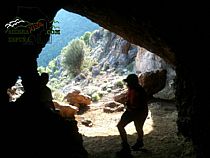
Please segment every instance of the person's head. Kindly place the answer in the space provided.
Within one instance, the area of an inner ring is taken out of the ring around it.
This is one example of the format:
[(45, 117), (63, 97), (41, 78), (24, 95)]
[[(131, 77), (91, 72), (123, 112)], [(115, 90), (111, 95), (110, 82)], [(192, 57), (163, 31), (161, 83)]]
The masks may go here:
[(133, 87), (137, 85), (139, 85), (139, 80), (137, 75), (135, 74), (129, 74), (126, 79), (123, 79), (124, 82), (126, 82), (128, 87)]
[(49, 80), (49, 74), (44, 72), (43, 72), (40, 77), (42, 85), (43, 84), (47, 84)]

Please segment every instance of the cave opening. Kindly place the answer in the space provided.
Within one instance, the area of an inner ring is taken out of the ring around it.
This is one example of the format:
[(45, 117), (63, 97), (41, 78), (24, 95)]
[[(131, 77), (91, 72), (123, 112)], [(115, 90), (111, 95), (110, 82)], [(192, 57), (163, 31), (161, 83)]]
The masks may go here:
[[(124, 39), (120, 36), (103, 28), (99, 27), (91, 32), (86, 32), (76, 39), (82, 40), (86, 44), (83, 61), (86, 65), (75, 74), (67, 70), (69, 67), (64, 67), (62, 61), (66, 49), (71, 46), (75, 39), (69, 40), (65, 44), (60, 44), (64, 39), (56, 39), (60, 34), (71, 28), (67, 27), (61, 28), (61, 25), (69, 26), (65, 23), (61, 24), (60, 19), (53, 19), (58, 25), (53, 28), (60, 29), (59, 34), (50, 35), (49, 39), (42, 51), (37, 59), (38, 66), (37, 69), (38, 73), (47, 72), (51, 75), (48, 85), (52, 90), (55, 105), (62, 117), (66, 119), (75, 119), (78, 123), (78, 130), (83, 136), (85, 146), (91, 154), (92, 157), (101, 157), (105, 152), (113, 154), (120, 146), (119, 134), (117, 130), (116, 125), (119, 120), (123, 110), (119, 100), (115, 100), (120, 93), (125, 90), (125, 85), (121, 82), (128, 74), (133, 73), (140, 75), (145, 74), (150, 80), (143, 77), (143, 81), (150, 83), (148, 90), (154, 92), (153, 100), (150, 104), (149, 114), (144, 128), (146, 144), (148, 144), (149, 151), (156, 150), (157, 140), (152, 138), (157, 137), (162, 140), (162, 146), (156, 154), (167, 157), (172, 154), (169, 152), (165, 153), (165, 148), (171, 148), (180, 141), (175, 135), (177, 131), (176, 126), (177, 113), (174, 102), (175, 97), (174, 80), (176, 76), (175, 69), (164, 61), (163, 59), (142, 47), (135, 45)], [(90, 100), (82, 102), (74, 102), (72, 106), (68, 99), (68, 95), (79, 90), (82, 95), (87, 95)], [(125, 126), (131, 143), (135, 142), (136, 132), (133, 123)], [(12, 96), (14, 101), (20, 97), (24, 90), (20, 83), (21, 77), (16, 82), (17, 87), (10, 89), (22, 88), (22, 92), (16, 92), (21, 95)], [(165, 77), (158, 74), (160, 70), (166, 70)], [(64, 45), (60, 52), (64, 51), (61, 54), (56, 47), (58, 45)], [(53, 57), (49, 57), (49, 53), (54, 52), (58, 53)], [(95, 141), (98, 141), (97, 147), (91, 147)], [(182, 143), (177, 150), (181, 155)], [(46, 56), (46, 47), (50, 47)], [(171, 143), (166, 143), (171, 139), (175, 140)], [(77, 58), (72, 65), (73, 66), (79, 59)], [(149, 74), (155, 74), (152, 78)], [(157, 83), (160, 87), (154, 87)], [(109, 108), (115, 104), (115, 108)], [(163, 121), (162, 118), (167, 119), (167, 121)], [(101, 146), (101, 151), (97, 148)], [(153, 145), (150, 145), (151, 140)], [(69, 19), (65, 17), (64, 20)]]
[[(136, 73), (139, 75), (142, 73), (150, 72), (154, 73), (156, 70), (167, 69), (167, 79), (166, 83), (167, 87), (159, 93), (155, 93), (153, 99), (157, 99), (155, 104), (151, 103), (151, 108), (147, 123), (148, 125), (145, 129), (146, 141), (149, 144), (153, 137), (155, 137), (161, 133), (165, 134), (164, 138), (161, 138), (165, 144), (172, 149), (174, 144), (167, 144), (166, 142), (174, 138), (178, 141), (172, 142), (175, 144), (179, 141), (178, 137), (173, 137), (177, 131), (176, 126), (177, 112), (174, 105), (174, 79), (176, 75), (175, 70), (163, 60), (161, 58), (141, 47), (133, 44), (112, 32), (102, 28), (101, 29), (92, 33), (96, 37), (92, 37), (92, 46), (95, 46), (90, 50), (95, 50), (88, 54), (93, 54), (88, 58), (92, 60), (97, 59), (97, 63), (95, 63), (90, 67), (84, 71), (82, 71), (73, 78), (67, 74), (67, 71), (60, 69), (61, 65), (55, 65), (60, 62), (56, 57), (48, 64), (48, 68), (37, 68), (39, 73), (46, 71), (50, 73), (49, 87), (53, 90), (53, 94), (56, 102), (59, 103), (66, 105), (71, 103), (66, 102), (62, 103), (63, 99), (71, 89), (78, 90), (77, 88), (82, 85), (83, 89), (91, 97), (91, 101), (94, 101), (93, 109), (95, 110), (99, 107), (100, 99), (105, 98), (102, 102), (107, 101), (111, 102), (110, 98), (104, 96), (113, 91), (113, 95), (109, 95), (112, 97), (120, 90), (115, 88), (125, 88), (121, 81), (130, 73)], [(83, 116), (80, 114), (74, 114), (79, 124), (79, 130), (83, 135), (86, 147), (90, 150), (93, 150), (92, 157), (97, 156), (101, 157), (101, 154), (107, 152), (114, 152), (118, 147), (114, 148), (108, 143), (104, 146), (101, 144), (113, 140), (120, 147), (119, 136), (115, 126), (117, 118), (119, 119), (121, 113), (114, 112), (118, 114), (110, 118), (110, 114), (103, 116), (104, 109), (97, 113), (92, 113)], [(129, 124), (127, 128), (129, 136), (133, 142), (136, 135), (133, 124)], [(99, 123), (93, 131), (92, 130), (97, 121), (97, 114), (102, 116), (98, 118), (100, 121), (102, 117), (108, 118), (107, 122), (97, 122)], [(96, 141), (100, 141), (98, 145), (102, 147), (103, 150), (98, 150), (98, 148), (94, 151), (92, 147), (89, 146)], [(55, 48), (52, 42), (55, 38), (51, 37), (46, 45), (50, 45), (51, 48)], [(161, 125), (164, 122), (159, 117), (167, 118), (168, 122), (166, 122), (167, 126)], [(62, 115), (67, 118), (70, 116), (63, 111)], [(177, 150), (177, 152), (181, 152), (181, 148), (183, 144), (181, 144)], [(122, 61), (122, 58), (127, 58), (131, 61)], [(105, 85), (101, 87), (105, 82), (115, 86)], [(167, 128), (171, 130), (172, 133), (166, 133)], [(162, 147), (159, 154), (163, 154), (164, 150)], [(97, 39), (101, 34), (101, 38), (107, 38), (106, 40), (102, 39)], [(90, 83), (95, 81), (94, 86), (86, 83)], [(54, 74), (58, 74), (65, 73), (59, 77)], [(165, 156), (172, 155), (169, 151)], [(72, 81), (63, 79), (69, 77)], [(111, 58), (107, 58), (107, 55), (114, 56)], [(102, 43), (105, 45), (97, 45), (97, 43)], [(160, 102), (161, 99), (167, 102)], [(68, 113), (72, 116), (72, 111)], [(60, 30), (61, 34), (64, 30)], [(111, 77), (107, 77), (108, 73)], [(79, 110), (83, 110), (84, 106)], [(172, 113), (172, 117), (168, 116)], [(115, 121), (108, 122), (113, 119)], [(74, 103), (78, 106), (79, 103)], [(108, 129), (110, 124), (111, 129)], [(158, 125), (161, 130), (158, 130)], [(109, 126), (102, 126), (105, 124)], [(108, 130), (104, 131), (106, 127)], [(156, 133), (152, 130), (158, 131)], [(100, 82), (104, 80), (104, 83)], [(61, 87), (63, 88), (61, 93)], [(163, 111), (159, 110), (163, 108)], [(84, 127), (81, 130), (80, 127)], [(95, 52), (99, 54), (94, 54)], [(117, 78), (116, 76), (121, 76)], [(168, 126), (170, 124), (173, 126)]]

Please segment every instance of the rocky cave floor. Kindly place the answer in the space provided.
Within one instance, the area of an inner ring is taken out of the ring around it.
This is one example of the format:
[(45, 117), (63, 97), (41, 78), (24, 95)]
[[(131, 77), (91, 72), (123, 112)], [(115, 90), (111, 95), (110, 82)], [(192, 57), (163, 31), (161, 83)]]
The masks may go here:
[[(178, 134), (177, 129), (176, 123), (177, 117), (177, 112), (176, 107), (174, 102), (164, 101), (157, 101), (149, 104), (149, 114), (144, 125), (144, 143), (145, 145), (142, 151), (132, 151), (132, 155), (136, 158), (194, 158), (194, 156), (191, 143)], [(77, 114), (75, 117), (77, 121), (78, 125), (79, 131), (83, 136), (84, 143), (83, 141), (84, 146), (88, 152), (90, 158), (114, 158), (116, 151), (120, 150), (120, 137), (116, 126), (123, 112), (105, 113), (102, 108), (100, 103), (91, 104), (89, 110), (82, 114)], [(135, 128), (133, 123), (131, 123), (125, 127), (128, 135), (128, 140), (131, 146), (135, 141), (137, 136), (136, 133)], [(84, 119), (89, 121), (89, 125), (85, 125), (82, 123)]]

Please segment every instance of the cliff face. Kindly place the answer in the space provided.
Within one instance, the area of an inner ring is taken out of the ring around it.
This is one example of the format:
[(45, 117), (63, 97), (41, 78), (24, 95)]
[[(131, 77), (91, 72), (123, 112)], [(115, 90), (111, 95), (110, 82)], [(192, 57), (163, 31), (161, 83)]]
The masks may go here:
[[(193, 140), (197, 153), (199, 157), (208, 157), (208, 147), (204, 146), (209, 142), (207, 138), (210, 131), (209, 123), (205, 121), (209, 120), (209, 113), (208, 109), (209, 101), (209, 95), (205, 91), (210, 88), (208, 82), (210, 77), (206, 76), (203, 78), (199, 75), (195, 75), (195, 72), (209, 72), (205, 64), (209, 62), (207, 56), (210, 31), (207, 21), (209, 13), (208, 5), (203, 2), (191, 2), (187, 4), (175, 2), (142, 1), (139, 7), (139, 1), (132, 0), (122, 6), (122, 1), (114, 4), (109, 0), (103, 2), (103, 6), (98, 0), (73, 0), (71, 1), (60, 1), (56, 3), (50, 1), (45, 4), (40, 1), (27, 1), (5, 2), (0, 12), (1, 18), (1, 24), (0, 26), (2, 53), (4, 49), (4, 60), (7, 64), (1, 62), (2, 73), (0, 86), (2, 113), (1, 118), (2, 124), (7, 129), (7, 116), (11, 114), (11, 110), (8, 106), (8, 97), (6, 93), (7, 88), (12, 86), (16, 82), (17, 76), (21, 76), (25, 83), (25, 88), (34, 89), (34, 91), (30, 91), (28, 96), (23, 100), (21, 104), (25, 105), (36, 95), (37, 75), (38, 77), (36, 59), (42, 48), (49, 39), (49, 34), (45, 33), (50, 29), (50, 23), (57, 11), (61, 8), (83, 15), (107, 29), (120, 35), (130, 42), (139, 45), (160, 56), (168, 62), (176, 67), (177, 76), (176, 83), (176, 93), (177, 107), (179, 115), (178, 123), (178, 127), (181, 133)], [(18, 16), (34, 25), (27, 25), (24, 29), (36, 28), (39, 25), (35, 25), (40, 19), (45, 19), (44, 25), (28, 34), (15, 34), (7, 32), (6, 24), (14, 20)], [(13, 121), (9, 119), (12, 127), (14, 125)], [(4, 136), (9, 136), (8, 132), (4, 132)], [(29, 38), (29, 42), (24, 41)], [(199, 65), (197, 61), (202, 61)], [(36, 103), (30, 103), (31, 106)]]

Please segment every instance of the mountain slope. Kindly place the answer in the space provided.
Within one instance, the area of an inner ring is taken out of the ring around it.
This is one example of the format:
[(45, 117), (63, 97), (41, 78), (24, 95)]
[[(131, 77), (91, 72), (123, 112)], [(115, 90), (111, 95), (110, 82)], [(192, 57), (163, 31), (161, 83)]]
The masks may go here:
[(90, 31), (91, 32), (94, 30), (99, 28), (99, 25), (96, 24), (91, 21), (85, 17), (63, 10), (65, 9), (60, 9), (62, 10), (59, 10), (54, 19), (54, 20), (58, 22), (54, 24), (56, 25), (54, 26), (59, 27), (60, 31), (60, 34), (54, 35), (52, 33), (50, 40), (45, 46), (40, 54), (38, 60), (37, 58), (38, 66), (47, 66), (49, 61), (56, 57), (60, 52), (62, 48), (68, 44), (72, 39), (82, 36), (86, 31)]

